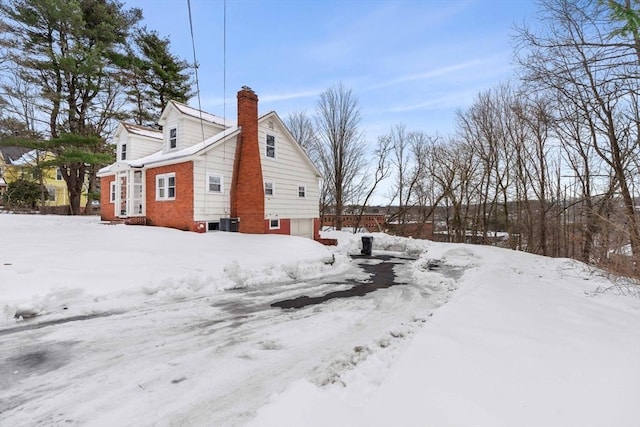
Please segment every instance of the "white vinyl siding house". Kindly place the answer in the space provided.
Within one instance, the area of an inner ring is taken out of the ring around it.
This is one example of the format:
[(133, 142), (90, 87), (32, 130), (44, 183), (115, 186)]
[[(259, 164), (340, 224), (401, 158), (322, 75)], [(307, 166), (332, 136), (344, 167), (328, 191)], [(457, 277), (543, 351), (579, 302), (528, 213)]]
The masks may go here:
[[(319, 214), (318, 200), (319, 196), (319, 179), (314, 167), (309, 166), (310, 162), (299, 145), (282, 125), (279, 119), (271, 116), (276, 114), (271, 112), (259, 120), (259, 140), (262, 156), (266, 157), (267, 135), (274, 135), (277, 153), (275, 158), (266, 159), (261, 163), (264, 182), (273, 182), (275, 189), (275, 197), (269, 197), (265, 195), (265, 215), (267, 219), (284, 218), (283, 213), (292, 220), (292, 228), (295, 220), (317, 218)], [(300, 197), (300, 187), (304, 187), (304, 197)]]
[[(163, 151), (178, 151), (200, 143), (224, 130), (223, 119), (207, 113), (201, 113), (197, 110), (177, 102), (171, 101), (167, 105), (158, 122), (165, 129), (169, 129), (165, 134)], [(175, 140), (176, 144), (175, 148), (171, 148), (171, 129), (175, 129)]]
[[(250, 88), (243, 87), (237, 99), (245, 104), (237, 118), (245, 125), (239, 126), (227, 120), (172, 101), (167, 105), (158, 122), (163, 131), (135, 125), (121, 124), (116, 134), (118, 161), (98, 171), (103, 189), (101, 215), (106, 220), (117, 218), (136, 223), (171, 227), (200, 232), (220, 230), (259, 233), (295, 234), (313, 238), (318, 236), (319, 216), (318, 196), (319, 173), (286, 128), (275, 111), (262, 116), (257, 115), (257, 99)], [(248, 195), (260, 191), (261, 181), (267, 192), (254, 199)], [(238, 149), (239, 136), (252, 147)], [(251, 174), (244, 178), (233, 177), (235, 171)], [(237, 161), (238, 151), (243, 153)]]
[[(233, 166), (237, 141), (237, 137), (233, 136), (222, 140), (214, 147), (198, 157), (194, 162), (194, 220), (205, 222), (216, 222), (223, 218), (230, 216), (230, 203), (229, 198), (231, 187)], [(208, 178), (211, 174), (221, 176), (223, 188), (221, 193), (210, 192), (208, 188), (209, 184)]]

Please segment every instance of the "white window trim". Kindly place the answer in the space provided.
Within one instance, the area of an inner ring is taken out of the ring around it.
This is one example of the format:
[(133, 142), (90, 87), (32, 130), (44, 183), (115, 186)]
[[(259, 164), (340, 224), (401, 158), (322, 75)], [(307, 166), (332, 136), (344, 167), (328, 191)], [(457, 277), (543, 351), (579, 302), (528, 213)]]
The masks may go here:
[[(298, 198), (302, 199), (306, 199), (307, 197), (307, 186), (303, 184), (298, 184), (296, 188), (297, 188), (297, 194)], [(300, 188), (303, 188), (304, 195), (302, 196), (300, 196)]]
[(110, 192), (109, 201), (110, 203), (114, 203), (116, 202), (117, 192), (117, 183), (115, 180), (110, 182)]
[[(175, 173), (167, 173), (161, 174), (155, 176), (156, 187), (155, 192), (157, 201), (162, 201), (175, 200), (176, 186)], [(174, 177), (174, 197), (168, 197), (169, 190), (168, 179)], [(163, 187), (165, 191), (165, 195), (161, 197), (160, 194), (160, 187), (159, 183), (160, 179), (165, 179), (165, 186)]]
[[(168, 136), (168, 146), (167, 146), (169, 150), (173, 150), (178, 148), (177, 139), (178, 141), (177, 126), (175, 126), (170, 128), (169, 127)], [(175, 131), (175, 147), (172, 147), (171, 144), (172, 139), (171, 135), (172, 131)]]
[[(271, 230), (275, 230), (280, 229), (281, 224), (279, 218), (275, 218), (277, 219), (269, 219), (269, 229)], [(273, 226), (272, 221), (276, 221), (277, 222), (277, 226)]]
[[(206, 184), (205, 182), (207, 193), (214, 194), (224, 194), (224, 178), (222, 174), (214, 173), (207, 173), (206, 178)], [(216, 191), (210, 190), (210, 178), (212, 177), (216, 177), (220, 179), (220, 191)]]
[[(277, 157), (277, 147), (276, 136), (274, 135), (266, 134), (265, 141), (265, 157), (269, 159), (274, 159), (274, 161)], [(269, 144), (268, 146), (268, 140), (269, 136), (273, 138), (273, 156), (269, 156), (268, 153)]]
[[(274, 197), (276, 193), (276, 187), (275, 182), (271, 181), (264, 181), (264, 195), (270, 197)], [(272, 193), (270, 194), (267, 193), (267, 184), (270, 184)]]
[(127, 145), (126, 143), (122, 143), (120, 149), (120, 156), (122, 161), (126, 160), (127, 150)]

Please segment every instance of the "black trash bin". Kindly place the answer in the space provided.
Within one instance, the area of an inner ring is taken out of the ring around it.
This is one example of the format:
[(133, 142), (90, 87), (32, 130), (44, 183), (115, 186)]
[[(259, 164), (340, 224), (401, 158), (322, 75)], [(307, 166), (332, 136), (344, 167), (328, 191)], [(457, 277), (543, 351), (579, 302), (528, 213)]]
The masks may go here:
[(371, 255), (372, 253), (373, 236), (362, 236), (362, 247), (361, 254), (366, 255)]

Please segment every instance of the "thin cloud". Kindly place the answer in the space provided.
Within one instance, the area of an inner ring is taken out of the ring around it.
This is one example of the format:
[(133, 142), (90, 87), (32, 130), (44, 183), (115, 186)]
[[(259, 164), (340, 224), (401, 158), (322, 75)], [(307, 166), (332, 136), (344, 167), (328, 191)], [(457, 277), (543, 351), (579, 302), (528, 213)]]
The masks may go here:
[(436, 69), (423, 73), (404, 76), (374, 85), (368, 88), (368, 90), (373, 90), (387, 87), (408, 82), (428, 79), (448, 74), (454, 72), (474, 67), (482, 64), (483, 60), (475, 59), (473, 60)]
[(450, 95), (434, 99), (424, 102), (413, 104), (396, 106), (385, 110), (388, 113), (395, 113), (426, 109), (461, 107), (471, 102), (477, 93), (474, 89), (471, 91), (467, 91), (455, 93)]
[(269, 94), (260, 96), (260, 100), (266, 102), (274, 102), (283, 101), (302, 98), (315, 97), (319, 95), (323, 90), (314, 89), (314, 90), (287, 93), (273, 94)]

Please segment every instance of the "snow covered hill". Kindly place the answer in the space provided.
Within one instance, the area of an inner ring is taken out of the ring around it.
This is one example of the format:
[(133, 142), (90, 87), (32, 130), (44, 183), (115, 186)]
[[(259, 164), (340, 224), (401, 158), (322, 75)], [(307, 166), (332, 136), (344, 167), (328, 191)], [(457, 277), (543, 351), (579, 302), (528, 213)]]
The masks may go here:
[(445, 244), (374, 234), (374, 254), (395, 254), (414, 259), (398, 263), (394, 272), (405, 285), (379, 290), (362, 297), (329, 301), (297, 310), (270, 308), (271, 301), (303, 295), (315, 295), (343, 287), (342, 279), (367, 280), (362, 270), (347, 254), (359, 253), (359, 236), (343, 233), (326, 234), (341, 240), (338, 248), (327, 248), (306, 239), (283, 236), (253, 236), (230, 233), (197, 234), (152, 227), (105, 225), (90, 217), (0, 215), (0, 425), (211, 425), (294, 426), (640, 426), (640, 292), (576, 261), (541, 257), (489, 247)]

